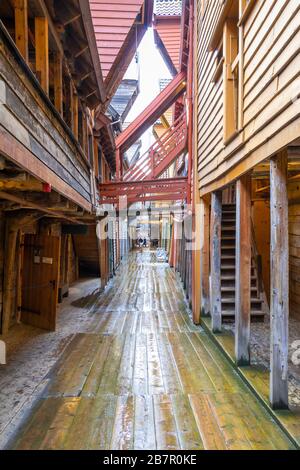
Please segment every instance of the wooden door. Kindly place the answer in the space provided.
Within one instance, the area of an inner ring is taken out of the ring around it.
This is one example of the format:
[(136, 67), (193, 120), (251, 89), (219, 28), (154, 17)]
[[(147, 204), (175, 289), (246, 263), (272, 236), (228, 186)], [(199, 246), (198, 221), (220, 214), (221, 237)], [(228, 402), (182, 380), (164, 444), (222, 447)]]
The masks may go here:
[(23, 322), (37, 327), (49, 330), (55, 330), (56, 324), (56, 314), (58, 294), (60, 255), (60, 237), (44, 235), (26, 235), (24, 239), (24, 254), (22, 284), (22, 293), (21, 318)]

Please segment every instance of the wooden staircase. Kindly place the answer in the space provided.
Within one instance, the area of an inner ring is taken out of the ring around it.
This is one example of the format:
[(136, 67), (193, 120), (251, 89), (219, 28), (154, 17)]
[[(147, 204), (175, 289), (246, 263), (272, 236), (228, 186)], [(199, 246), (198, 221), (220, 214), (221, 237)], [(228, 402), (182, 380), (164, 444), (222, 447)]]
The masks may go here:
[[(221, 242), (221, 287), (222, 315), (223, 321), (234, 319), (235, 313), (235, 250), (236, 234), (235, 230), (236, 224), (236, 208), (235, 204), (222, 204), (222, 219)], [(255, 249), (252, 245), (251, 279), (251, 319), (263, 320), (267, 307), (264, 293), (262, 288), (262, 284), (255, 259)]]
[(124, 175), (123, 181), (140, 181), (148, 179), (157, 179), (167, 170), (174, 161), (184, 153), (187, 143), (187, 126), (185, 113), (182, 113), (178, 119), (174, 123), (149, 149), (146, 153), (137, 160), (128, 170)]

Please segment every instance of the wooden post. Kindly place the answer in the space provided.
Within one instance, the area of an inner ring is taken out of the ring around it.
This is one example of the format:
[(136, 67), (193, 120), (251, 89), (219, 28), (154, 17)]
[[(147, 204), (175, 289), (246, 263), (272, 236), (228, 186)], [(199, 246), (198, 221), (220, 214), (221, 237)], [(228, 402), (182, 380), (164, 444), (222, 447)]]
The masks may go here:
[(289, 305), (289, 250), (288, 227), (288, 204), (287, 181), (287, 156), (284, 152), (276, 157), (270, 159), (270, 201), (271, 223), (271, 290), (270, 307), (271, 329), (271, 348), (270, 367), (271, 371), (270, 378), (270, 401), (273, 409), (281, 409), (288, 408), (288, 327)]
[(209, 220), (210, 214), (210, 210), (209, 203), (206, 199), (202, 198), (200, 201), (200, 264), (200, 288), (201, 310), (201, 315), (207, 316), (210, 310), (209, 276), (210, 250), (210, 236), (209, 232), (210, 228), (210, 224)]
[(219, 190), (212, 193), (211, 208), (211, 296), (210, 294), (211, 302), (211, 306), (210, 310), (212, 319), (212, 329), (214, 333), (221, 332), (222, 324), (221, 297), (221, 229), (222, 207), (222, 191)]
[(60, 114), (62, 117), (63, 115), (63, 92), (62, 71), (62, 56), (60, 52), (56, 52), (54, 56), (54, 104), (57, 110)]
[(224, 24), (223, 29), (223, 43), (224, 53), (223, 76), (224, 89), (223, 98), (224, 105), (223, 110), (223, 137), (225, 142), (236, 130), (237, 126), (234, 117), (235, 112), (234, 91), (235, 83), (233, 79), (233, 75), (231, 69), (231, 65), (233, 58), (238, 54), (238, 29), (236, 24), (236, 20), (231, 19), (227, 19)]
[(251, 305), (251, 175), (248, 174), (241, 177), (236, 184), (236, 264), (235, 319), (235, 357), (237, 365), (242, 366), (250, 364), (250, 327)]
[(79, 131), (79, 118), (78, 114), (79, 110), (79, 103), (78, 96), (77, 94), (73, 94), (73, 99), (72, 104), (73, 108), (72, 115), (73, 113), (72, 126), (72, 130), (75, 137), (78, 141)]
[(4, 271), (3, 301), (2, 328), (2, 335), (6, 335), (8, 332), (10, 323), (10, 319), (12, 315), (13, 303), (13, 299), (15, 292), (15, 285), (16, 275), (15, 268), (16, 254), (17, 242), (18, 230), (16, 226), (8, 222), (8, 225), (6, 231), (5, 248)]
[(47, 18), (39, 17), (35, 17), (35, 37), (36, 59), (36, 71), (41, 85), (44, 91), (49, 95), (49, 51), (48, 28), (48, 22)]
[(15, 41), (18, 48), (23, 57), (28, 65), (28, 0), (15, 0), (14, 4), (15, 18)]

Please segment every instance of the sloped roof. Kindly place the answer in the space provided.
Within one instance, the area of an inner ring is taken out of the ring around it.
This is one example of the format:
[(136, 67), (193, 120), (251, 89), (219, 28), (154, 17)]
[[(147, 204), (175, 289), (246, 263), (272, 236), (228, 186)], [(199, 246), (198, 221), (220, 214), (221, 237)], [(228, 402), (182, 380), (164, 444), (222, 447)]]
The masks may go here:
[(182, 12), (182, 0), (156, 0), (156, 15), (161, 16), (180, 16)]

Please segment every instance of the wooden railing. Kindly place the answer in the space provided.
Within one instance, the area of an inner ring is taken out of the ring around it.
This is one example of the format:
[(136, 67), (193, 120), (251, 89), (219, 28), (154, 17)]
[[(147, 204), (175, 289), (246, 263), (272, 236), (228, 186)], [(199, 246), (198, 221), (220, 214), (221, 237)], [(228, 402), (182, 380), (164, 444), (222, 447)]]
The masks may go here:
[(140, 159), (131, 166), (124, 176), (124, 181), (138, 181), (146, 179), (151, 179), (158, 178), (172, 163), (184, 150), (186, 145), (187, 133), (186, 115), (184, 112), (163, 135), (160, 139), (158, 139)]

